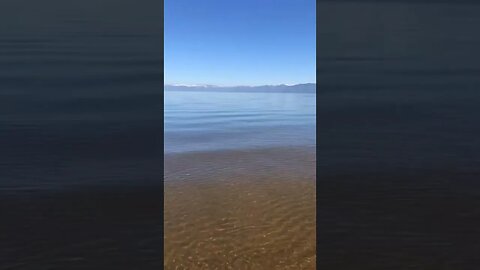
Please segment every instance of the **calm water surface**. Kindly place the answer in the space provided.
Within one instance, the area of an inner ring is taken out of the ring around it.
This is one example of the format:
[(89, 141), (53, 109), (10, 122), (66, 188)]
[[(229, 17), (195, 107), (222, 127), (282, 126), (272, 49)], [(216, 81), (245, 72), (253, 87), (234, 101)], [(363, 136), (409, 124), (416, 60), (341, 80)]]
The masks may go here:
[(165, 98), (165, 110), (164, 114), (165, 128), (165, 153), (175, 153), (240, 149), (265, 148), (279, 146), (304, 146), (315, 147), (315, 93), (253, 92), (199, 91), (179, 91), (171, 90), (164, 92)]
[(210, 91), (171, 91), (165, 91), (165, 269), (315, 269), (315, 94), (310, 91), (301, 91), (293, 93), (278, 92)]
[(152, 0), (100, 0), (72, 1), (50, 0), (43, 1), (23, 0), (13, 1), (7, 0), (0, 3), (0, 117), (0, 269), (160, 269), (163, 263), (161, 259), (162, 239), (161, 235), (162, 221), (161, 181), (163, 173), (160, 166), (162, 158), (162, 49), (161, 1)]
[(435, 1), (401, 1), (325, 1), (318, 4), (318, 95), (319, 99), (317, 116), (319, 125), (317, 184), (318, 192), (318, 266), (323, 269), (475, 269), (480, 263), (474, 250), (479, 250), (480, 233), (479, 197), (480, 193), (480, 129), (478, 123), (480, 116), (480, 39), (477, 28), (480, 22), (480, 6), (472, 1), (435, 3)]
[(157, 138), (161, 135), (162, 103), (162, 53), (159, 49), (162, 43), (161, 26), (158, 22), (159, 12), (148, 11), (159, 8), (155, 1), (143, 0), (137, 3), (128, 0), (118, 1), (102, 0), (65, 3), (61, 1), (51, 0), (43, 3), (27, 0), (17, 1), (5, 1), (0, 4), (0, 13), (4, 21), (0, 29), (0, 149), (0, 189), (20, 187), (36, 189), (46, 189), (75, 185), (119, 185), (158, 181), (162, 174), (154, 164), (161, 161), (161, 141)]

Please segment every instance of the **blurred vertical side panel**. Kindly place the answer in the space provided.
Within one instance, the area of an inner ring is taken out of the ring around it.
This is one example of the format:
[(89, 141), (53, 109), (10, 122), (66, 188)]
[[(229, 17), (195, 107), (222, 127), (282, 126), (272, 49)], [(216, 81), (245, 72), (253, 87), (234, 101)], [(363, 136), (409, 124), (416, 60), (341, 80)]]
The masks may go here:
[(317, 150), (318, 255), (319, 267), (323, 269), (471, 269), (479, 266), (480, 232), (479, 194), (480, 127), (478, 121), (480, 114), (480, 38), (477, 29), (480, 24), (480, 5), (473, 1), (422, 1), (404, 0), (364, 1), (318, 1), (318, 52), (317, 56), (318, 102), (317, 110), (318, 128)]
[(162, 180), (163, 148), (163, 0), (106, 0), (62, 1), (4, 0), (0, 5), (0, 269), (154, 269), (162, 266), (163, 224), (163, 184)]

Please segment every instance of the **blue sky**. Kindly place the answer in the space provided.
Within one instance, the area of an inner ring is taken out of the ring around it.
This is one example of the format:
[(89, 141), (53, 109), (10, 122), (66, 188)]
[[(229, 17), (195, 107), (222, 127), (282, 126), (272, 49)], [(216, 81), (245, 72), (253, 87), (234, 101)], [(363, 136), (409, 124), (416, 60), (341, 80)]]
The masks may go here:
[(240, 85), (315, 83), (315, 0), (165, 0), (165, 22), (164, 26), (165, 62), (164, 66), (165, 76), (165, 84), (199, 85), (208, 84), (225, 86)]

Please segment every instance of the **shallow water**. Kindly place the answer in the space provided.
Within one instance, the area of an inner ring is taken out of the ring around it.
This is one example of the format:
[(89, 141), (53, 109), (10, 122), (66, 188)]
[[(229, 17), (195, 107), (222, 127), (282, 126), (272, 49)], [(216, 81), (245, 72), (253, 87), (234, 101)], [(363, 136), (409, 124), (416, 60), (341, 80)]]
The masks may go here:
[(165, 221), (164, 225), (165, 241), (165, 269), (315, 269), (316, 236), (315, 199), (315, 150), (308, 147), (298, 148), (292, 147), (250, 150), (226, 150), (209, 152), (176, 154), (166, 155), (165, 164), (166, 169), (165, 188)]
[(165, 207), (165, 269), (315, 269), (315, 94), (307, 91), (294, 93), (273, 92), (177, 91), (165, 91)]

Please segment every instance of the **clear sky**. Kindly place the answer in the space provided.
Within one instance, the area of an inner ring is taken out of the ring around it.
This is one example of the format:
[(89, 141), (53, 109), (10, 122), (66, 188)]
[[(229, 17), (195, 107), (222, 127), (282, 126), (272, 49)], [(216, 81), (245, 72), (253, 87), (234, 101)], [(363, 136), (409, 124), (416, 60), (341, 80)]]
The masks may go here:
[(165, 84), (182, 84), (189, 85), (208, 84), (224, 86), (239, 85), (287, 84), (308, 83), (315, 83), (315, 28), (315, 0), (165, 0), (165, 22), (164, 26), (165, 62), (164, 66)]

